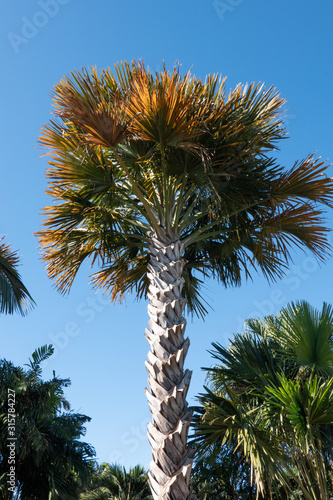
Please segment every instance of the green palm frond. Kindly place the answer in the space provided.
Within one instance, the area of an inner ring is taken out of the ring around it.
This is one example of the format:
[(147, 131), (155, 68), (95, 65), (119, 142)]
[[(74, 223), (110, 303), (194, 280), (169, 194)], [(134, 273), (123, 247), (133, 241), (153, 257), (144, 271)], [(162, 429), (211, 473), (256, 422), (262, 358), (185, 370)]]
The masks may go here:
[(216, 394), (205, 387), (206, 393), (197, 397), (202, 407), (196, 408), (198, 412), (194, 419), (195, 430), (194, 441), (200, 451), (200, 455), (207, 453), (214, 445), (222, 446), (226, 444), (241, 452), (251, 465), (251, 472), (260, 492), (264, 493), (264, 477), (265, 471), (270, 470), (271, 480), (278, 480), (284, 482), (283, 471), (286, 465), (285, 455), (275, 434), (271, 432), (270, 424), (265, 418), (264, 406), (255, 407), (238, 397), (237, 392), (229, 387), (225, 387), (225, 396)]
[(235, 335), (231, 343), (227, 348), (217, 343), (211, 343), (215, 351), (209, 351), (216, 363), (216, 367), (204, 369), (209, 372), (209, 378), (216, 392), (220, 390), (225, 386), (227, 380), (231, 380), (246, 391), (253, 387), (258, 393), (258, 387), (265, 383), (265, 379), (276, 380), (276, 371), (278, 367), (277, 357), (272, 348), (271, 342), (257, 337), (250, 333), (246, 333), (241, 335)]
[(41, 363), (48, 358), (54, 353), (54, 349), (52, 345), (45, 345), (35, 350), (32, 354), (32, 359), (29, 358), (29, 364), (26, 365), (29, 367), (28, 376), (30, 381), (37, 380), (40, 378), (42, 372)]
[(317, 375), (309, 377), (303, 382), (299, 380), (288, 380), (284, 375), (279, 375), (279, 380), (280, 384), (278, 387), (271, 385), (267, 386), (266, 390), (270, 398), (270, 403), (281, 409), (290, 421), (291, 426), (295, 429), (295, 433), (301, 435), (301, 437), (308, 446), (311, 440), (322, 437), (320, 426), (333, 425), (333, 377), (326, 380), (320, 380)]
[(2, 243), (3, 239), (1, 237), (0, 242), (0, 313), (11, 314), (17, 311), (24, 316), (35, 304), (27, 289), (24, 285), (18, 272), (17, 267), (19, 263), (19, 259), (16, 253), (12, 250), (10, 246)]
[(292, 302), (282, 309), (274, 324), (271, 324), (269, 334), (274, 339), (281, 345), (281, 356), (287, 357), (295, 363), (296, 367), (307, 367), (308, 371), (314, 370), (319, 375), (333, 375), (333, 317), (332, 306), (324, 303), (321, 311), (317, 310), (304, 301), (300, 301), (295, 303)]
[(107, 488), (102, 486), (97, 488), (90, 492), (84, 494), (80, 496), (80, 500), (113, 500), (114, 497), (112, 496), (110, 490)]
[(109, 464), (105, 463), (98, 467), (93, 476), (93, 489), (81, 495), (79, 499), (86, 500), (149, 500), (152, 498), (149, 491), (147, 474), (144, 468), (138, 465), (126, 471), (126, 469), (117, 464)]

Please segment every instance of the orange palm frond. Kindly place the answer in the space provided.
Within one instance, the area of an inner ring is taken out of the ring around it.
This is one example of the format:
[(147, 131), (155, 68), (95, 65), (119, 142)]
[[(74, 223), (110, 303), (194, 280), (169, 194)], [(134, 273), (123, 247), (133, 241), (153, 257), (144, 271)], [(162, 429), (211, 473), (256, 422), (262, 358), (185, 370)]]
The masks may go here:
[[(87, 238), (80, 236), (76, 242), (74, 232), (69, 236), (69, 232), (65, 232), (61, 230), (55, 230), (49, 229), (47, 233), (43, 232), (38, 233), (41, 248), (44, 254), (43, 260), (46, 262), (46, 268), (49, 276), (55, 280), (55, 284), (60, 293), (65, 294), (69, 291), (80, 267), (84, 260), (92, 256), (94, 261), (96, 259), (98, 252), (91, 241)], [(49, 211), (53, 208), (49, 206)]]
[(92, 68), (90, 73), (86, 70), (71, 73), (71, 77), (67, 77), (63, 79), (55, 86), (54, 97), (55, 114), (66, 120), (73, 123), (84, 131), (88, 142), (106, 147), (113, 147), (128, 136), (127, 130), (128, 126), (125, 120), (121, 107), (121, 96), (116, 82), (106, 90), (97, 74), (96, 70)]
[[(191, 140), (205, 131), (204, 118), (206, 122), (212, 118), (213, 114), (210, 101), (204, 98), (205, 85), (188, 74), (181, 79), (177, 69), (173, 69), (171, 76), (165, 68), (164, 72), (156, 73), (155, 78), (147, 71), (143, 65), (139, 64), (136, 68), (124, 108), (127, 118), (131, 122), (130, 131), (135, 135), (145, 140), (152, 141), (165, 146), (185, 147), (184, 141), (189, 148)], [(212, 86), (211, 80), (207, 85)]]

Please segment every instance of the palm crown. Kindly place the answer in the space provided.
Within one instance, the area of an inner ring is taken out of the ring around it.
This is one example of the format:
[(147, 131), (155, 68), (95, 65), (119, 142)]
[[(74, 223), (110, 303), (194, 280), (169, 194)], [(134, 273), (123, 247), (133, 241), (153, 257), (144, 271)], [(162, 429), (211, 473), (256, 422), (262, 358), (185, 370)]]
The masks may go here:
[(327, 248), (326, 230), (322, 225), (323, 210), (317, 204), (332, 205), (332, 181), (322, 174), (326, 167), (320, 160), (310, 156), (286, 171), (267, 155), (285, 134), (280, 114), (284, 102), (273, 88), (266, 90), (260, 86), (238, 87), (226, 98), (224, 81), (215, 74), (204, 83), (188, 74), (183, 78), (176, 68), (171, 75), (166, 70), (153, 76), (141, 63), (116, 65), (116, 75), (105, 69), (99, 77), (95, 70), (73, 73), (56, 85), (54, 94), (55, 112), (59, 119), (44, 127), (40, 142), (52, 150), (49, 193), (61, 203), (47, 209), (46, 229), (40, 233), (50, 276), (56, 277), (60, 291), (68, 291), (81, 264), (87, 257), (101, 265), (101, 270), (92, 276), (93, 283), (111, 291), (112, 300), (121, 298), (125, 292), (135, 289), (139, 296), (146, 295), (149, 247), (153, 233), (169, 241), (181, 240), (184, 246), (184, 291), (190, 308), (204, 314), (205, 309), (198, 293), (202, 276), (212, 275), (225, 285), (240, 284), (242, 272), (248, 277), (256, 266), (269, 278), (280, 276), (289, 257), (289, 243), (307, 247), (322, 259)]

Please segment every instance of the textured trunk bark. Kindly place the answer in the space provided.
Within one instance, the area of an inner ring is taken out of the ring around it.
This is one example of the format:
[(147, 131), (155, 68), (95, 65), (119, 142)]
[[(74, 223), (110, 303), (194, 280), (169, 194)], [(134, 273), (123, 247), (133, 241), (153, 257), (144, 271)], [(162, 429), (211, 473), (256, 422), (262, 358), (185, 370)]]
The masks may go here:
[(149, 480), (154, 500), (189, 500), (195, 497), (190, 494), (189, 482), (194, 453), (187, 447), (187, 437), (192, 415), (187, 406), (186, 397), (192, 372), (182, 369), (189, 345), (189, 339), (183, 339), (186, 321), (183, 315), (185, 301), (182, 297), (183, 280), (182, 273), (184, 262), (182, 258), (183, 246), (179, 241), (166, 243), (153, 238), (150, 249), (151, 254), (148, 275), (150, 281), (148, 313), (150, 330), (146, 329), (146, 336), (151, 349), (146, 364), (149, 375), (148, 380), (150, 392), (146, 389), (147, 396), (153, 421), (148, 425), (148, 435), (152, 450), (153, 459), (150, 465)]

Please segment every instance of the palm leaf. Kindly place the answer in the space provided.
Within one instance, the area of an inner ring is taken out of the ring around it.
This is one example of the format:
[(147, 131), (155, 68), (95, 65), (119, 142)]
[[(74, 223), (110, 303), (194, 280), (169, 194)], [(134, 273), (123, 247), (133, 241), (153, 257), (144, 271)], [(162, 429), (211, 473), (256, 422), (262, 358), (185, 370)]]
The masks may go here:
[(16, 311), (23, 315), (24, 315), (33, 307), (35, 303), (23, 283), (17, 269), (19, 261), (17, 254), (13, 251), (9, 245), (2, 243), (3, 237), (0, 241), (0, 313), (11, 314)]

